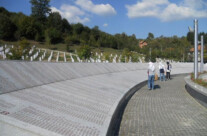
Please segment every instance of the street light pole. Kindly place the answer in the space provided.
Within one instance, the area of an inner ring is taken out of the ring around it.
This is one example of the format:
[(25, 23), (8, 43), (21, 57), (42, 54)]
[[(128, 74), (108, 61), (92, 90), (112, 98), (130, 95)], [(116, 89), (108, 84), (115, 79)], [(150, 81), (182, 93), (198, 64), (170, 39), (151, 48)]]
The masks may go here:
[(204, 62), (203, 57), (203, 52), (204, 48), (203, 45), (204, 47), (203, 34), (201, 37), (201, 59), (200, 68), (200, 72), (203, 72), (203, 66)]
[(197, 79), (198, 77), (198, 21), (196, 18), (194, 21), (194, 78)]

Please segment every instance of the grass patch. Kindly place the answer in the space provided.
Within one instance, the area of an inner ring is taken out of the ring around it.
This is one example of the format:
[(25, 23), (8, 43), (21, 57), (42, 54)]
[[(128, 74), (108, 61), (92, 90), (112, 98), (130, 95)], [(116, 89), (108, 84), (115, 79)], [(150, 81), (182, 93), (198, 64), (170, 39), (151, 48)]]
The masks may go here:
[[(194, 77), (194, 73), (191, 73), (191, 80), (196, 83), (202, 86), (207, 88), (207, 79), (197, 78), (196, 80)], [(207, 71), (202, 72), (204, 73), (200, 73), (199, 71), (198, 76), (198, 77), (202, 74), (203, 74), (207, 73)]]

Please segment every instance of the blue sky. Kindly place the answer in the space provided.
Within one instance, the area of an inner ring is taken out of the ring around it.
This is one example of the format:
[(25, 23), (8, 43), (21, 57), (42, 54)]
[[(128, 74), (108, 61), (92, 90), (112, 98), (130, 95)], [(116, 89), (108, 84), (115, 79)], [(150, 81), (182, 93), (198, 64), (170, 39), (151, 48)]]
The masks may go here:
[[(207, 0), (51, 0), (50, 4), (53, 12), (58, 12), (71, 23), (75, 23), (80, 22), (85, 25), (91, 28), (95, 26), (95, 25), (99, 26), (99, 29), (108, 33), (113, 34), (125, 32), (128, 36), (129, 35), (135, 34), (137, 38), (146, 38), (149, 32), (153, 33), (156, 38), (162, 35), (168, 37), (176, 35), (180, 37), (186, 35), (188, 31), (188, 26), (191, 26), (193, 29), (193, 19), (198, 19), (199, 23), (199, 32), (207, 32)], [(14, 12), (22, 12), (27, 15), (31, 15), (31, 6), (28, 0), (0, 0), (0, 6), (2, 6), (8, 10)]]

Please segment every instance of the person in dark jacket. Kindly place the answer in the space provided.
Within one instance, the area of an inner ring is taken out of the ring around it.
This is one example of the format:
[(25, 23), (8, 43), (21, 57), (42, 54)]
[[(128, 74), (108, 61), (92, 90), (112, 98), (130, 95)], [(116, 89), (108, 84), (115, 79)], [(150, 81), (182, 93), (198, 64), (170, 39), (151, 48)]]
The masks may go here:
[(167, 64), (166, 75), (166, 79), (169, 80), (171, 79), (170, 74), (172, 67), (170, 63), (168, 61)]

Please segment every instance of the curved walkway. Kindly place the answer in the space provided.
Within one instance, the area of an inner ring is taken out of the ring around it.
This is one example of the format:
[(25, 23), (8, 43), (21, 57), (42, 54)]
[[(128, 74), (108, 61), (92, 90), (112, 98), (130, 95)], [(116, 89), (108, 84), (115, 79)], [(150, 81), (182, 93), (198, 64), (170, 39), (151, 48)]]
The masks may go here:
[(176, 136), (207, 136), (207, 109), (202, 106), (193, 98), (189, 95), (185, 89), (185, 85), (184, 76), (176, 76), (172, 80), (164, 82), (157, 81), (155, 84), (156, 89), (152, 91), (149, 91), (146, 86), (137, 91), (131, 99), (127, 105), (124, 112), (120, 126), (119, 135), (122, 136)]

